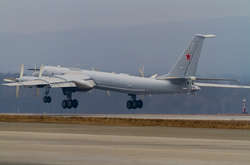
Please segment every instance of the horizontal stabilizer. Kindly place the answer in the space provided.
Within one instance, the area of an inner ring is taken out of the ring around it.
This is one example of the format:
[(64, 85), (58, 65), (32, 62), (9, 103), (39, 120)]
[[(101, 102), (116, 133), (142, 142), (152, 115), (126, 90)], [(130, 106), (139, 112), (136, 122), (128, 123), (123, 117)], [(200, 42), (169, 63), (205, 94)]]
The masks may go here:
[(156, 79), (165, 80), (186, 80), (188, 79), (200, 81), (221, 81), (236, 82), (240, 82), (237, 80), (233, 79), (217, 78), (204, 78), (192, 76), (188, 77), (159, 77)]
[(195, 77), (195, 80), (202, 81), (222, 81), (235, 82), (239, 82), (239, 81), (235, 79), (231, 79), (219, 78), (203, 78)]
[(197, 34), (194, 36), (205, 38), (215, 38), (217, 36), (213, 34)]
[(245, 89), (250, 89), (250, 86), (244, 85), (235, 85), (221, 84), (206, 83), (194, 83), (194, 85), (196, 85), (200, 87), (211, 87), (226, 88), (238, 88), (236, 89), (240, 88)]

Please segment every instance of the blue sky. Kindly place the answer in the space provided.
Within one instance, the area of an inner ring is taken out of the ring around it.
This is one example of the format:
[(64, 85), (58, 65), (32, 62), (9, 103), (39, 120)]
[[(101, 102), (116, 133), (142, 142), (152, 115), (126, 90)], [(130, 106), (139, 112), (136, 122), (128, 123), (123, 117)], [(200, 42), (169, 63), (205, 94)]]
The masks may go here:
[(50, 32), (90, 27), (104, 27), (127, 26), (131, 26), (141, 24), (150, 24), (175, 21), (181, 21), (201, 19), (217, 18), (229, 16), (250, 16), (250, 1), (246, 0), (164, 0), (104, 0), (41, 0), (10, 0), (0, 0), (0, 19), (1, 21), (0, 32), (32, 33), (35, 32)]
[(175, 62), (177, 58), (186, 47), (193, 34), (198, 33), (215, 33), (217, 38), (205, 42), (200, 63), (198, 70), (201, 74), (210, 74), (214, 73), (225, 74), (248, 74), (250, 63), (249, 33), (250, 25), (250, 0), (244, 0), (143, 0), (42, 0), (0, 0), (0, 49), (1, 51), (0, 72), (13, 72), (17, 71), (21, 63), (30, 66), (37, 64), (43, 64), (86, 67), (89, 68), (94, 67), (100, 70), (109, 71), (136, 73), (139, 66), (145, 65), (145, 71), (151, 74), (155, 72), (166, 73)]

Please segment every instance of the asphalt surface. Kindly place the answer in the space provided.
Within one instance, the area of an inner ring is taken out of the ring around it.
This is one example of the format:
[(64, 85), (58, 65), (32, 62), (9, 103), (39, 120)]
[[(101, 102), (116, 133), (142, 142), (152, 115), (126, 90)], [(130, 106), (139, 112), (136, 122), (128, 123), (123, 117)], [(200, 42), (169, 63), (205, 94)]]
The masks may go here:
[(213, 129), (187, 128), (157, 127), (123, 127), (101, 126), (89, 126), (73, 124), (55, 124), (33, 123), (0, 123), (0, 165), (42, 165), (55, 164), (92, 165), (105, 165), (116, 164), (123, 165), (132, 164), (139, 165), (164, 164), (177, 165), (181, 164), (204, 165), (218, 164), (223, 165), (244, 164), (249, 165), (250, 159), (250, 130)]

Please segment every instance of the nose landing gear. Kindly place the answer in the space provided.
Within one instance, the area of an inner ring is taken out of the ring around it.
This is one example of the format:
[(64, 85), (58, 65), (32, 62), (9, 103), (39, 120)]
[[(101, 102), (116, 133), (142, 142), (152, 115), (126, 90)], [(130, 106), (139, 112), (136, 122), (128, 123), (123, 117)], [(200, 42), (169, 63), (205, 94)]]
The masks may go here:
[(46, 103), (51, 103), (52, 102), (52, 98), (49, 96), (44, 96), (43, 98), (43, 102)]
[(52, 99), (49, 95), (49, 88), (46, 88), (45, 95), (43, 98), (43, 102), (46, 103), (51, 103), (52, 101)]
[(126, 105), (128, 109), (133, 109), (140, 108), (140, 110), (143, 106), (143, 101), (141, 100), (136, 100), (136, 95), (130, 94), (129, 93), (129, 97), (130, 95), (132, 100), (128, 100)]

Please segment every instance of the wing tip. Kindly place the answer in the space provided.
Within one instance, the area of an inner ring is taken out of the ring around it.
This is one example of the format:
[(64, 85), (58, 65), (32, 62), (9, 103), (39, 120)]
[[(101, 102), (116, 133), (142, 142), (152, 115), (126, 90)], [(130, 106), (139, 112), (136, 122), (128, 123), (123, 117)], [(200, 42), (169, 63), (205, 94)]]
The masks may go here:
[(217, 36), (214, 34), (195, 34), (195, 36), (205, 38), (215, 38)]

